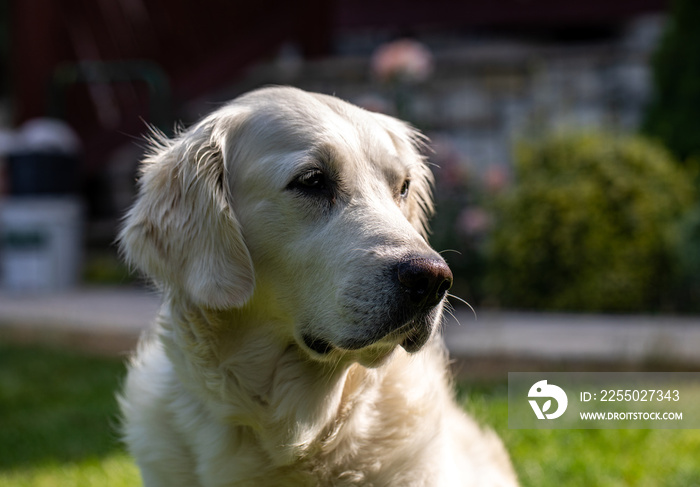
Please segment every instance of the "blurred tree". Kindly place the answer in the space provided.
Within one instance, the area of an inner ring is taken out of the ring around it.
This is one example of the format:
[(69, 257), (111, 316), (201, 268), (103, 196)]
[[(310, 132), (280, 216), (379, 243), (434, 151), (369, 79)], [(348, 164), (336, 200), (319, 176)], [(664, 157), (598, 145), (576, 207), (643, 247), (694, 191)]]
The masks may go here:
[(500, 198), (491, 237), (488, 285), (491, 294), (502, 304), (509, 307), (585, 311), (636, 311), (656, 309), (667, 304), (670, 286), (675, 277), (672, 270), (674, 253), (672, 235), (675, 226), (693, 201), (693, 188), (686, 173), (664, 148), (641, 137), (601, 133), (567, 133), (521, 143), (516, 152), (515, 187)]
[(696, 0), (674, 0), (672, 10), (665, 33), (662, 38), (659, 47), (652, 60), (654, 91), (642, 127), (643, 132), (662, 141), (681, 161), (700, 158), (700, 80), (700, 2)]

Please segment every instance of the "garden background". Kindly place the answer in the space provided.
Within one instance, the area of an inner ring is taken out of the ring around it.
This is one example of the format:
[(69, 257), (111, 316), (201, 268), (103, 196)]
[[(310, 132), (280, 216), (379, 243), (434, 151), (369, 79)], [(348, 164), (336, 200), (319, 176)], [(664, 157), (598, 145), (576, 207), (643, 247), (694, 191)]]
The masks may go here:
[[(257, 4), (171, 1), (165, 10), (159, 1), (26, 0), (0, 3), (0, 301), (28, 308), (25, 314), (0, 310), (0, 486), (139, 485), (137, 470), (119, 442), (116, 394), (124, 374), (124, 346), (113, 329), (63, 333), (41, 326), (44, 315), (30, 315), (34, 303), (99, 289), (151, 294), (151, 288), (122, 264), (113, 243), (121, 216), (131, 202), (147, 122), (169, 133), (177, 123), (188, 125), (227, 100), (261, 85), (284, 84), (335, 95), (369, 109), (399, 116), (423, 131), (431, 139), (425, 151), (435, 174), (436, 215), (432, 222), (431, 244), (448, 260), (456, 279), (452, 293), (471, 304), (478, 317), (526, 316), (530, 321), (567, 323), (573, 333), (578, 317), (604, 317), (605, 327), (634, 330), (634, 321), (643, 321), (662, 334), (670, 318), (686, 320), (675, 329), (679, 338), (695, 336), (700, 325), (700, 29), (700, 4), (692, 0), (599, 2), (574, 7), (566, 2), (498, 0), (491, 2), (364, 2), (308, 0), (295, 5), (269, 0)], [(524, 431), (507, 429), (507, 370), (696, 370), (699, 362), (661, 342), (660, 353), (631, 362), (618, 356), (568, 361), (544, 353), (483, 355), (466, 353), (457, 359), (457, 396), (466, 409), (503, 435), (523, 485), (700, 485), (700, 433), (693, 430)], [(57, 201), (71, 201), (79, 211), (65, 215), (74, 231), (68, 248), (54, 252), (41, 232), (52, 225), (31, 212), (20, 218), (7, 210), (37, 199), (58, 209)], [(42, 274), (53, 258), (74, 263), (55, 276)], [(482, 327), (490, 344), (502, 329)], [(460, 321), (470, 315), (454, 301)], [(72, 177), (59, 181), (55, 168)]]

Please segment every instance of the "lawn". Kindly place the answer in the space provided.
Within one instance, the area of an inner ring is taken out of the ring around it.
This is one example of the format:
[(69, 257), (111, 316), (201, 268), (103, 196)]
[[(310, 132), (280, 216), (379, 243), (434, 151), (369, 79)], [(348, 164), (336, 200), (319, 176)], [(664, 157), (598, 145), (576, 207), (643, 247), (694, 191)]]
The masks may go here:
[(123, 487), (140, 485), (138, 471), (119, 444), (117, 430), (117, 407), (114, 395), (124, 374), (122, 360), (92, 357), (47, 349), (0, 346), (0, 487), (52, 487), (85, 486)]
[[(123, 377), (124, 368), (120, 360), (92, 357), (54, 350), (0, 345), (0, 487), (70, 487), (74, 486), (131, 487), (140, 485), (138, 471), (119, 443), (117, 409), (114, 393)], [(458, 393), (466, 408), (480, 420), (494, 427), (504, 439), (513, 458), (523, 486), (665, 486), (700, 486), (700, 430), (509, 430), (507, 426), (507, 387), (502, 383), (473, 385), (461, 383)]]

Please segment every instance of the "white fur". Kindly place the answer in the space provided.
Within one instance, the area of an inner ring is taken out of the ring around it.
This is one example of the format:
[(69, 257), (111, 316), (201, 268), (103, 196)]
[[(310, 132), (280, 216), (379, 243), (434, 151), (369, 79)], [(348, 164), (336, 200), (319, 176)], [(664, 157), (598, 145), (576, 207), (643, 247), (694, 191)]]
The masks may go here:
[[(432, 212), (430, 171), (418, 151), (420, 136), (404, 124), (390, 117), (369, 113), (332, 97), (307, 93), (291, 88), (264, 88), (238, 98), (170, 141), (159, 136), (142, 168), (139, 198), (126, 218), (120, 239), (126, 259), (149, 275), (163, 290), (164, 300), (153, 335), (143, 339), (130, 367), (121, 401), (126, 442), (138, 462), (146, 487), (303, 486), (509, 486), (517, 484), (507, 456), (498, 438), (466, 416), (453, 401), (445, 351), (438, 332), (442, 303), (421, 319), (430, 334), (423, 348), (409, 355), (401, 346), (405, 327), (379, 336), (375, 330), (392, 317), (398, 287), (389, 269), (406, 254), (441, 259), (426, 243), (426, 222)], [(319, 166), (333, 184), (333, 198), (310, 198), (289, 185), (298, 175)], [(326, 353), (315, 351), (303, 338), (310, 335), (334, 346)], [(343, 344), (375, 337), (365, 346), (343, 348)], [(398, 194), (405, 179), (411, 179), (408, 196)]]

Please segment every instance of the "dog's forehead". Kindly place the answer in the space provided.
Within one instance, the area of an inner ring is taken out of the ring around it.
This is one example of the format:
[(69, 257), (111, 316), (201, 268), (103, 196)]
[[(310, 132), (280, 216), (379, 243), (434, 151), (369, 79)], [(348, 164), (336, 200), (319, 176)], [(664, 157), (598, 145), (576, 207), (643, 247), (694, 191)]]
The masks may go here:
[[(273, 177), (280, 186), (289, 180), (290, 174), (314, 161), (321, 160), (340, 172), (362, 170), (369, 176), (383, 176), (393, 180), (403, 178), (415, 155), (405, 127), (399, 122), (388, 117), (372, 113), (331, 96), (311, 94), (295, 90), (290, 93), (285, 91), (274, 97), (264, 97), (255, 103), (250, 121), (253, 126), (252, 132), (258, 140), (258, 153), (252, 162), (256, 166), (262, 165), (266, 167), (268, 177)], [(250, 171), (257, 170), (251, 166)]]

